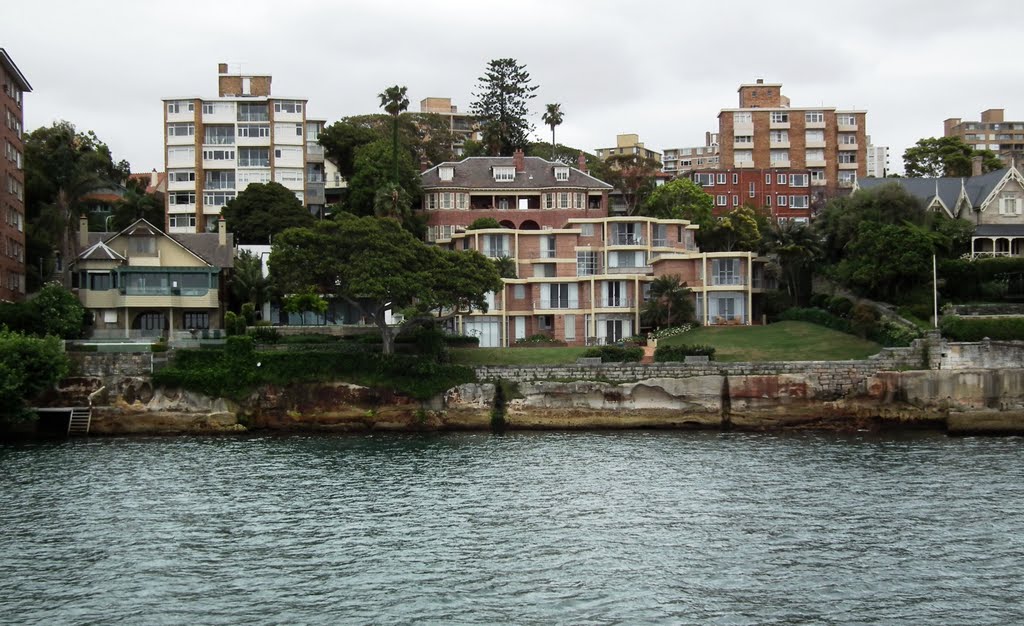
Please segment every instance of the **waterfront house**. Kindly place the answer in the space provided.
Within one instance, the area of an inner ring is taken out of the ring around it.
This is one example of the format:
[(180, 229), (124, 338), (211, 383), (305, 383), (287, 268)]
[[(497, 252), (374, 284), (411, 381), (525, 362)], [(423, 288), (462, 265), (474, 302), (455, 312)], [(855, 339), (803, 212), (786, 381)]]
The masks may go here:
[(82, 216), (78, 243), (82, 251), (72, 263), (72, 285), (83, 305), (93, 316), (93, 338), (186, 337), (222, 327), (224, 273), (232, 268), (234, 255), (233, 236), (227, 232), (223, 219), (219, 220), (217, 233), (165, 233), (144, 219), (138, 220), (120, 232), (88, 232), (87, 218)]

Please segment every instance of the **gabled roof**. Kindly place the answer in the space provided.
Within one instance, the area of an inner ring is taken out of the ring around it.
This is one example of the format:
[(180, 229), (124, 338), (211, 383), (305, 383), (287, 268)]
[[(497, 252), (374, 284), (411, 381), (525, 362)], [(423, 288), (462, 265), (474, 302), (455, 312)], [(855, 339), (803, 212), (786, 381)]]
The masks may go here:
[(966, 177), (917, 178), (866, 178), (857, 180), (857, 188), (862, 189), (871, 189), (894, 183), (904, 188), (907, 192), (923, 201), (926, 207), (932, 208), (937, 200), (951, 217), (956, 217), (961, 199), (966, 201), (970, 208), (979, 210), (995, 189), (1012, 173), (1019, 176), (1014, 168), (1004, 168), (978, 176)]
[(89, 239), (90, 247), (77, 258), (81, 260), (85, 259), (85, 254), (98, 246), (96, 244), (102, 243), (105, 247), (110, 241), (123, 234), (130, 235), (143, 234), (166, 237), (208, 265), (221, 268), (232, 268), (234, 259), (234, 242), (233, 233), (227, 233), (227, 241), (225, 246), (221, 246), (219, 242), (219, 233), (177, 233), (171, 234), (165, 233), (141, 217), (127, 228), (119, 232), (89, 232)]
[[(576, 168), (570, 167), (560, 162), (554, 162), (538, 157), (524, 157), (524, 171), (517, 172), (514, 181), (494, 181), (493, 167), (514, 167), (514, 157), (468, 157), (458, 162), (444, 162), (421, 173), (423, 189), (438, 188), (490, 189), (546, 189), (553, 188), (611, 190), (612, 186)], [(569, 173), (568, 180), (562, 181), (555, 179), (554, 171), (556, 167), (568, 167)], [(438, 170), (442, 167), (452, 167), (454, 171), (453, 179), (449, 181), (440, 179)]]
[(19, 83), (21, 90), (25, 92), (32, 92), (31, 86), (20, 70), (14, 63), (4, 48), (0, 48), (0, 63), (5, 69), (6, 73)]
[(81, 260), (109, 260), (126, 261), (125, 257), (107, 246), (104, 242), (101, 241), (94, 244), (80, 254), (78, 258)]

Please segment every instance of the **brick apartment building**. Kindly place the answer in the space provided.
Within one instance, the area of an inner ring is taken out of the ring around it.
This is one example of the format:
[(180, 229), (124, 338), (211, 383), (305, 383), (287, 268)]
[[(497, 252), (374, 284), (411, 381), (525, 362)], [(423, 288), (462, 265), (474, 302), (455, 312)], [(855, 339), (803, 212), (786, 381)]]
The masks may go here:
[(739, 86), (739, 108), (722, 109), (719, 115), (720, 167), (727, 169), (790, 169), (809, 172), (812, 195), (821, 198), (851, 189), (858, 177), (866, 176), (866, 115), (864, 111), (842, 110), (831, 107), (791, 107), (789, 99), (781, 94), (781, 84), (768, 84), (759, 79), (754, 83)]
[(686, 175), (695, 170), (714, 169), (718, 167), (720, 154), (718, 133), (706, 132), (705, 145), (680, 148), (666, 148), (663, 153), (662, 172), (675, 176)]
[(990, 150), (998, 154), (1007, 166), (1013, 160), (1019, 163), (1024, 155), (1024, 121), (1008, 122), (1004, 120), (1004, 109), (989, 109), (982, 112), (980, 121), (964, 121), (959, 118), (951, 118), (944, 120), (944, 137), (960, 137), (965, 143), (978, 150)]
[[(705, 324), (749, 324), (760, 318), (760, 294), (771, 285), (764, 273), (765, 259), (748, 252), (701, 253), (694, 244), (697, 227), (687, 221), (625, 216), (609, 217), (608, 196), (610, 186), (588, 175), (583, 167), (573, 168), (518, 152), (514, 157), (480, 157), (436, 166), (422, 174), (425, 197), (422, 208), (428, 219), (430, 241), (456, 249), (474, 249), (491, 258), (509, 257), (515, 262), (516, 278), (504, 278), (502, 291), (489, 295), (487, 312), (479, 311), (457, 318), (455, 331), (479, 336), (483, 347), (507, 346), (538, 333), (576, 345), (613, 342), (641, 332), (641, 312), (651, 281), (661, 275), (678, 274), (692, 290), (698, 318)], [(497, 219), (501, 228), (469, 230), (465, 228), (481, 216)]]
[(325, 121), (306, 118), (307, 99), (271, 97), (271, 75), (230, 74), (226, 63), (218, 64), (218, 97), (214, 99), (188, 98), (164, 98), (164, 125), (165, 169), (167, 173), (167, 233), (214, 232), (223, 206), (251, 183), (278, 182), (290, 190), (313, 213), (322, 212), (324, 205), (324, 155), (317, 139)]
[(697, 170), (690, 173), (689, 177), (715, 199), (714, 216), (721, 216), (742, 205), (747, 205), (767, 210), (776, 221), (792, 220), (807, 223), (812, 215), (811, 176), (809, 170), (779, 169), (723, 169), (719, 170)]
[(24, 94), (31, 91), (31, 86), (5, 50), (0, 47), (0, 77), (3, 87), (3, 94), (0, 98), (0, 106), (3, 110), (4, 122), (0, 127), (0, 141), (4, 149), (4, 158), (0, 159), (0, 209), (4, 215), (0, 226), (0, 300), (16, 301), (24, 297), (26, 287), (25, 272), (25, 190), (23, 128), (24, 122)]

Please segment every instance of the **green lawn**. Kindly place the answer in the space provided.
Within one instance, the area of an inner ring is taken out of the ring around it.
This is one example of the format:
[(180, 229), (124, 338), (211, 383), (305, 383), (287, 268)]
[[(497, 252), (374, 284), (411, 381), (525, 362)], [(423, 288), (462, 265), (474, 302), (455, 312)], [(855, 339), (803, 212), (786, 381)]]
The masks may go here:
[(699, 327), (688, 333), (663, 340), (658, 343), (667, 345), (688, 344), (706, 344), (716, 347), (715, 360), (728, 362), (745, 361), (792, 361), (861, 359), (876, 353), (882, 348), (879, 344), (806, 322), (785, 321), (763, 326), (729, 326)]
[[(806, 322), (786, 321), (764, 326), (739, 326), (699, 327), (688, 333), (660, 341), (661, 345), (692, 344), (707, 344), (716, 347), (715, 360), (727, 362), (748, 361), (792, 361), (861, 359), (878, 352), (882, 348), (879, 344)], [(579, 347), (553, 347), (549, 348), (463, 348), (450, 350), (453, 363), (465, 365), (549, 365), (574, 363), (586, 349)]]

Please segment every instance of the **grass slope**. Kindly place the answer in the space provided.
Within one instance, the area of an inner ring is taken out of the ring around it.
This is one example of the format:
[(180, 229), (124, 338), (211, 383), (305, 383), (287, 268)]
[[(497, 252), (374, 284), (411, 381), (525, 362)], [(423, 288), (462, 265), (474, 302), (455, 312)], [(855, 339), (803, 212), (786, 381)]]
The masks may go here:
[(682, 335), (662, 340), (659, 344), (675, 345), (680, 344), (706, 344), (716, 347), (715, 360), (727, 362), (748, 361), (793, 361), (861, 359), (878, 352), (882, 346), (876, 343), (807, 322), (785, 321), (763, 326), (730, 326), (700, 327)]

